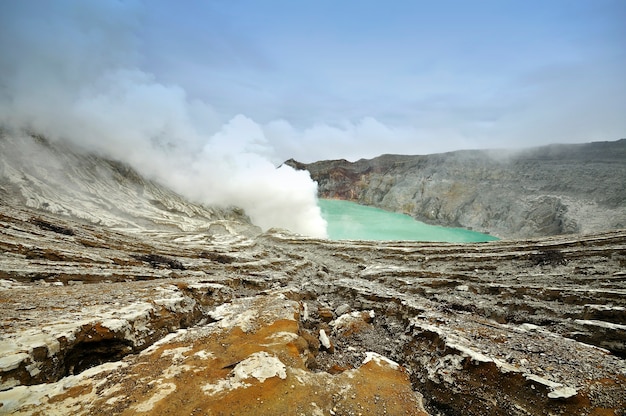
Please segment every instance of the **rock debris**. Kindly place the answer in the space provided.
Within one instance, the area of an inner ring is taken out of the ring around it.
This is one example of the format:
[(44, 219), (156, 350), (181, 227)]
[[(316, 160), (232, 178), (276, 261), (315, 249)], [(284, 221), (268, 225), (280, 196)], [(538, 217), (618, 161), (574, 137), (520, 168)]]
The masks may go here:
[[(275, 228), (262, 233), (237, 211), (212, 209), (191, 204), (151, 183), (94, 157), (84, 160), (71, 154), (80, 163), (72, 187), (62, 189), (22, 174), (4, 157), (0, 169), (0, 414), (115, 415), (287, 415), (624, 415), (626, 397), (626, 230), (471, 244), (400, 242), (334, 241), (302, 237)], [(82, 185), (86, 191), (76, 198), (70, 195)]]

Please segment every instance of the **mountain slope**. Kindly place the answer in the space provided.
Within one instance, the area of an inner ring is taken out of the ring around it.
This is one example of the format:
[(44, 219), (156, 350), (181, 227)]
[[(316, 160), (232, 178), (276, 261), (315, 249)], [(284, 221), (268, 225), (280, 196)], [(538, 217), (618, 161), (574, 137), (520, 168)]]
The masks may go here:
[(344, 160), (324, 161), (306, 164), (291, 160), (285, 163), (297, 168), (308, 170), (314, 180), (318, 182), (320, 197), (344, 199), (408, 214), (419, 220), (437, 225), (462, 227), (502, 237), (532, 237), (580, 232), (585, 233), (626, 227), (626, 138), (615, 142), (603, 142), (575, 145), (555, 145), (519, 151), (462, 151), (422, 156), (385, 155), (369, 160), (361, 160), (352, 163)]
[(225, 230), (232, 226), (236, 231), (257, 233), (261, 231), (252, 226), (242, 210), (235, 208), (208, 207), (187, 201), (177, 194), (153, 181), (143, 178), (127, 165), (84, 152), (74, 146), (63, 143), (51, 142), (40, 136), (11, 133), (0, 131), (0, 196), (4, 201), (88, 221), (92, 223), (125, 230), (168, 229), (191, 231)]

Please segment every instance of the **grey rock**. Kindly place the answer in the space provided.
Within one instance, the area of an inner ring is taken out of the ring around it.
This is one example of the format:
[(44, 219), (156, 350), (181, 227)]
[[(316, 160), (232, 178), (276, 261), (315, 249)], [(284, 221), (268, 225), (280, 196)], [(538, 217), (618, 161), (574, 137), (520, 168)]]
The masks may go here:
[(340, 316), (345, 314), (349, 312), (351, 309), (350, 305), (346, 303), (343, 304), (336, 308), (335, 313), (336, 316)]
[(384, 155), (370, 160), (363, 159), (352, 163), (345, 160), (333, 160), (304, 164), (292, 160), (285, 162), (295, 168), (308, 170), (314, 180), (318, 182), (320, 198), (343, 199), (407, 214), (423, 222), (445, 226), (463, 227), (505, 238), (523, 238), (584, 232), (585, 233), (626, 228), (626, 139), (613, 142), (598, 142), (574, 145), (555, 145), (518, 151), (462, 151), (422, 156)]

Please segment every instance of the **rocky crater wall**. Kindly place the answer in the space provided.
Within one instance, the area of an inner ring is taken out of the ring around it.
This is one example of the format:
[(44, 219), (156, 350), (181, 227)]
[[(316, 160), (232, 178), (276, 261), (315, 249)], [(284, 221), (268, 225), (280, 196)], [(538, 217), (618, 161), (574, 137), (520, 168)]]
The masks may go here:
[(373, 159), (350, 162), (343, 160), (323, 161), (307, 164), (291, 160), (285, 162), (295, 168), (308, 170), (314, 180), (319, 184), (319, 197), (342, 199), (406, 214), (426, 223), (467, 228), (505, 238), (519, 238), (602, 231), (626, 227), (626, 139), (613, 142), (601, 142), (573, 145), (555, 145), (518, 151), (462, 151), (422, 156), (384, 155)]
[[(0, 415), (233, 415), (438, 415), (443, 416), (624, 415), (626, 399), (626, 230), (599, 233), (471, 244), (347, 241), (307, 238), (276, 229), (261, 233), (237, 210), (198, 206), (112, 162), (43, 141), (0, 136)], [(617, 211), (620, 207), (616, 192), (599, 191), (593, 197)], [(448, 176), (463, 178), (464, 167), (456, 167), (459, 173)], [(438, 156), (442, 167), (450, 155)]]

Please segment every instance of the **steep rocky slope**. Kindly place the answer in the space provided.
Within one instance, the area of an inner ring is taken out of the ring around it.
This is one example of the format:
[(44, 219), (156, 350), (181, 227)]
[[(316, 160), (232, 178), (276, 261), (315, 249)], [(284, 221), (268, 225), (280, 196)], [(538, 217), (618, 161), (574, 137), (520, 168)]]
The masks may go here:
[(208, 207), (191, 203), (165, 187), (143, 177), (126, 165), (91, 154), (64, 143), (51, 143), (42, 136), (10, 133), (0, 129), (0, 196), (4, 202), (43, 210), (117, 229), (129, 231), (140, 231), (146, 229), (169, 229), (196, 231), (234, 227), (242, 233), (246, 229), (254, 234), (261, 230), (252, 226), (242, 210), (232, 207)]
[(294, 167), (307, 170), (318, 183), (320, 197), (344, 199), (410, 215), (424, 222), (447, 226), (458, 226), (492, 234), (501, 237), (533, 237), (581, 232), (586, 233), (626, 227), (626, 138), (615, 142), (601, 142), (577, 145), (556, 145), (519, 151), (463, 151), (423, 156), (384, 155), (370, 160), (362, 160), (352, 163), (344, 160), (324, 161), (306, 164), (291, 160), (286, 163)]
[[(135, 175), (101, 175), (89, 176), (80, 168), (71, 175), (74, 202), (60, 197), (65, 179), (55, 181), (45, 168), (24, 168), (24, 177), (17, 174), (18, 159), (3, 160), (0, 207), (0, 414), (33, 415), (235, 414), (388, 415), (624, 415), (626, 403), (626, 231), (473, 244), (337, 241), (299, 237), (278, 229), (261, 233), (236, 211), (196, 206)], [(117, 220), (118, 211), (100, 208), (112, 223), (99, 222), (84, 214), (113, 199), (129, 210)], [(81, 165), (108, 171), (109, 161), (72, 153)], [(164, 207), (182, 203), (185, 209), (169, 210), (150, 202), (158, 194)], [(139, 191), (154, 186), (145, 203)], [(106, 196), (91, 190), (107, 188)], [(59, 150), (48, 144), (43, 149)]]

